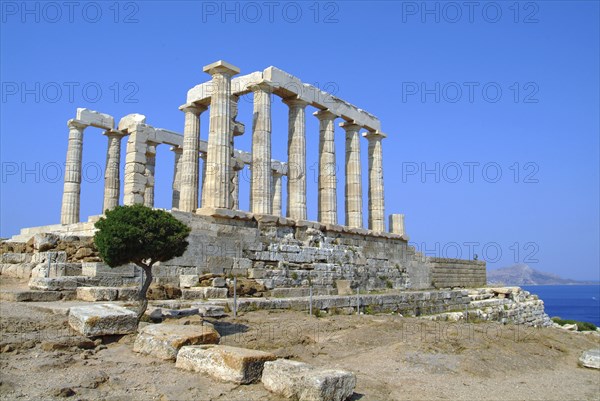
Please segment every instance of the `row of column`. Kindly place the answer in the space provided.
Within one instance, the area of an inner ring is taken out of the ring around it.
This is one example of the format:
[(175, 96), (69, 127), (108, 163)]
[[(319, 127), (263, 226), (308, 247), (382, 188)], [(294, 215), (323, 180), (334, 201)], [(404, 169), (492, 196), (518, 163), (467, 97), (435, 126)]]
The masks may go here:
[[(234, 111), (231, 102), (231, 79), (240, 69), (220, 60), (203, 69), (211, 75), (214, 91), (211, 95), (210, 118), (207, 150), (204, 155), (201, 203), (203, 207), (238, 209), (238, 171), (244, 167), (233, 164)], [(254, 94), (252, 145), (252, 173), (250, 193), (250, 210), (258, 214), (281, 214), (282, 185), (281, 174), (271, 172), (271, 104), (272, 84), (264, 81), (250, 87)], [(180, 109), (186, 114), (182, 148), (174, 147), (175, 167), (173, 186), (173, 206), (185, 212), (194, 212), (198, 207), (200, 140), (200, 116), (208, 106), (189, 104)], [(287, 216), (296, 220), (307, 220), (306, 167), (306, 101), (294, 97), (282, 100), (289, 108), (287, 204)], [(327, 224), (337, 224), (337, 186), (334, 136), (336, 115), (327, 109), (313, 113), (319, 120), (319, 133), (318, 221)], [(144, 175), (144, 181), (127, 180), (125, 191), (127, 196), (125, 204), (142, 203), (152, 207), (154, 203), (154, 178), (156, 145), (143, 140), (143, 135), (134, 133), (129, 136), (133, 152), (128, 152), (125, 174)], [(362, 127), (350, 121), (339, 124), (346, 131), (345, 177), (345, 224), (351, 227), (362, 227), (362, 186), (359, 133)], [(85, 124), (70, 119), (65, 179), (61, 217), (62, 225), (79, 222), (82, 144)], [(369, 202), (368, 228), (377, 231), (385, 231), (384, 214), (384, 197), (381, 140), (386, 136), (378, 132), (370, 131), (362, 135), (368, 140)], [(119, 202), (120, 180), (119, 176), (121, 132), (112, 130), (105, 133), (108, 139), (103, 210), (114, 208)], [(142, 141), (144, 146), (144, 152), (140, 147)]]

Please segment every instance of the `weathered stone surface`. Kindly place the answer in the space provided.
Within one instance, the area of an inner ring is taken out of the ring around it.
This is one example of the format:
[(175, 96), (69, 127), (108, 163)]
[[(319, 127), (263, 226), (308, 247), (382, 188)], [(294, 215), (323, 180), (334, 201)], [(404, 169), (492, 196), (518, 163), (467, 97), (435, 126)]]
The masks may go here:
[(95, 127), (102, 128), (108, 130), (112, 130), (114, 127), (114, 117), (107, 114), (102, 113), (85, 108), (78, 108), (77, 110), (76, 119), (87, 124)]
[(104, 287), (78, 287), (76, 297), (81, 300), (88, 301), (112, 301), (117, 300), (118, 296), (118, 288)]
[(199, 281), (199, 276), (197, 275), (180, 275), (179, 278), (179, 284), (181, 288), (189, 288), (198, 285)]
[(68, 321), (70, 326), (75, 330), (81, 334), (89, 337), (94, 336), (113, 335), (134, 333), (137, 329), (137, 314), (130, 310), (113, 304), (102, 304), (100, 305), (79, 306), (70, 308)]
[(92, 285), (96, 282), (85, 277), (77, 276), (66, 276), (62, 277), (56, 277), (52, 278), (38, 277), (31, 278), (28, 285), (30, 289), (37, 290), (55, 291), (66, 290), (75, 290), (80, 285)]
[(182, 289), (182, 299), (195, 299), (218, 298), (227, 298), (227, 288), (203, 287), (196, 287), (188, 289)]
[(212, 280), (212, 286), (214, 287), (221, 288), (226, 287), (226, 282), (224, 278), (222, 277), (217, 277)]
[(600, 369), (600, 348), (594, 349), (584, 351), (579, 359), (580, 364), (585, 367), (597, 369)]
[(226, 315), (225, 312), (225, 308), (222, 306), (216, 305), (212, 305), (196, 304), (192, 306), (199, 308), (198, 309), (198, 312), (200, 316), (207, 317), (221, 317)]
[(266, 389), (270, 391), (288, 398), (296, 399), (300, 401), (343, 401), (353, 394), (356, 383), (356, 376), (351, 372), (340, 370), (320, 369), (304, 363), (280, 359), (275, 361), (265, 363), (262, 378), (262, 382)]
[(239, 384), (246, 384), (254, 382), (260, 379), (263, 369), (264, 362), (276, 360), (276, 357), (272, 354), (260, 351), (221, 345), (201, 345), (199, 346), (186, 346), (181, 348), (177, 357), (176, 366), (183, 369), (207, 374), (217, 379), (232, 382)]
[(180, 348), (184, 346), (204, 344), (218, 344), (220, 337), (217, 331), (212, 326), (159, 324), (145, 326), (135, 340), (133, 351), (153, 356), (162, 359), (175, 361)]
[(62, 299), (64, 295), (63, 292), (57, 291), (0, 291), (0, 300), (4, 301), (13, 302), (53, 302)]
[(351, 281), (349, 280), (336, 280), (336, 286), (338, 294), (339, 295), (352, 295), (353, 292), (351, 286)]
[(49, 233), (45, 233), (41, 234), (35, 234), (33, 238), (33, 246), (35, 250), (39, 252), (43, 252), (53, 248), (58, 244), (59, 238), (57, 235)]

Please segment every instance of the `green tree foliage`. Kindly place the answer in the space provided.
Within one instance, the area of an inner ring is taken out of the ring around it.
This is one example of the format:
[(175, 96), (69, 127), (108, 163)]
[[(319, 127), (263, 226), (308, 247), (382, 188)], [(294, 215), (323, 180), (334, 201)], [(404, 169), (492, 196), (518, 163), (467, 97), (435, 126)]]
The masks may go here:
[(95, 235), (94, 242), (101, 257), (108, 266), (114, 267), (129, 263), (133, 263), (142, 268), (145, 274), (145, 279), (141, 286), (138, 296), (140, 303), (138, 314), (138, 320), (142, 317), (147, 307), (147, 291), (152, 281), (152, 266), (157, 262), (163, 262), (182, 255), (188, 246), (187, 237), (191, 230), (190, 228), (165, 211), (152, 209), (141, 205), (119, 206), (111, 210), (106, 211), (105, 217), (96, 222), (95, 226), (98, 230)]

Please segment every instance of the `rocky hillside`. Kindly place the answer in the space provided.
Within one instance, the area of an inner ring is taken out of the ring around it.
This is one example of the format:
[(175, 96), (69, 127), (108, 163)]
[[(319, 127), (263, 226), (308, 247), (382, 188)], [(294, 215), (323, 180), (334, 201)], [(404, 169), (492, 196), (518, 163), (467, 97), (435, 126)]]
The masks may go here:
[(501, 268), (494, 270), (488, 270), (487, 275), (488, 284), (514, 285), (518, 286), (525, 285), (557, 285), (580, 284), (597, 284), (592, 282), (586, 282), (563, 278), (554, 274), (538, 271), (525, 264), (517, 264), (510, 266)]

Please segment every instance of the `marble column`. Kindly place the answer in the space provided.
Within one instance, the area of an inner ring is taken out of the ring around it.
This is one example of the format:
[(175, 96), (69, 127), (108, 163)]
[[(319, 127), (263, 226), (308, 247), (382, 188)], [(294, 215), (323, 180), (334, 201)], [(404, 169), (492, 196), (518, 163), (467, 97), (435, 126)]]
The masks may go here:
[(104, 182), (104, 198), (103, 202), (102, 213), (112, 209), (119, 205), (120, 189), (120, 164), (121, 140), (125, 133), (118, 131), (110, 130), (103, 133), (108, 139), (108, 144)]
[(172, 209), (179, 209), (180, 196), (181, 176), (181, 163), (183, 150), (180, 146), (175, 146), (170, 148), (174, 155), (174, 170), (172, 188)]
[(389, 219), (389, 230), (391, 233), (400, 235), (406, 238), (405, 225), (405, 214), (390, 214)]
[(233, 151), (231, 138), (232, 134), (231, 123), (232, 125), (230, 100), (231, 90), (231, 77), (239, 73), (240, 69), (224, 61), (218, 61), (209, 65), (205, 66), (203, 70), (212, 76), (212, 89), (210, 111), (210, 124), (207, 151), (207, 170), (204, 201), (203, 207), (222, 208), (228, 209), (230, 205), (230, 176), (231, 172), (230, 163)]
[(144, 205), (151, 208), (154, 207), (154, 199), (155, 177), (156, 150), (156, 144), (152, 143), (149, 143), (146, 150), (146, 163), (144, 175), (146, 176), (146, 185), (144, 193)]
[(79, 222), (80, 210), (80, 194), (81, 186), (82, 164), (83, 133), (87, 125), (77, 120), (72, 119), (67, 122), (69, 129), (69, 135), (65, 169), (65, 176), (63, 196), (61, 210), (61, 224), (73, 224)]
[(287, 202), (286, 213), (287, 217), (296, 220), (307, 220), (306, 187), (306, 124), (305, 109), (308, 104), (306, 101), (295, 98), (282, 100), (289, 107), (288, 124), (288, 168), (287, 191)]
[(337, 196), (336, 192), (337, 186), (335, 150), (334, 137), (334, 121), (338, 116), (327, 110), (322, 110), (314, 113), (319, 120), (320, 131), (319, 142), (319, 167), (318, 190), (318, 221), (325, 224), (337, 224)]
[(124, 180), (124, 193), (123, 202), (125, 205), (144, 204), (144, 197), (146, 189), (146, 151), (148, 144), (148, 139), (154, 130), (143, 124), (137, 124), (129, 130), (127, 141)]
[(180, 108), (185, 114), (185, 121), (183, 143), (183, 150), (181, 164), (181, 182), (180, 189), (179, 210), (186, 212), (194, 212), (198, 207), (198, 193), (199, 183), (198, 179), (199, 159), (200, 127), (199, 115), (206, 110), (206, 106), (196, 105), (185, 105)]
[(361, 171), (360, 148), (360, 139), (359, 132), (361, 127), (355, 123), (344, 122), (339, 125), (346, 131), (345, 162), (345, 225), (349, 227), (362, 228), (363, 224), (362, 211), (363, 202), (362, 201), (362, 184)]
[(272, 192), (272, 214), (278, 216), (282, 216), (282, 174), (274, 171), (273, 172), (272, 189), (271, 194)]
[(239, 179), (240, 171), (244, 168), (244, 164), (241, 162), (236, 162), (232, 161), (233, 170), (232, 175), (232, 184), (231, 209), (235, 210), (239, 210)]
[(205, 197), (206, 182), (207, 168), (207, 155), (206, 153), (202, 153), (201, 152), (200, 157), (202, 160), (202, 173), (201, 175), (202, 177), (201, 192), (200, 207), (204, 207), (206, 202)]
[(368, 201), (369, 207), (368, 228), (374, 231), (381, 232), (385, 232), (384, 209), (384, 189), (383, 176), (382, 153), (382, 140), (386, 135), (379, 132), (370, 131), (362, 135), (368, 140), (368, 163), (369, 185), (369, 197)]
[(266, 81), (249, 87), (254, 93), (252, 145), (251, 190), (250, 188), (251, 200), (250, 211), (259, 214), (272, 214), (272, 194), (271, 143), (271, 86)]

